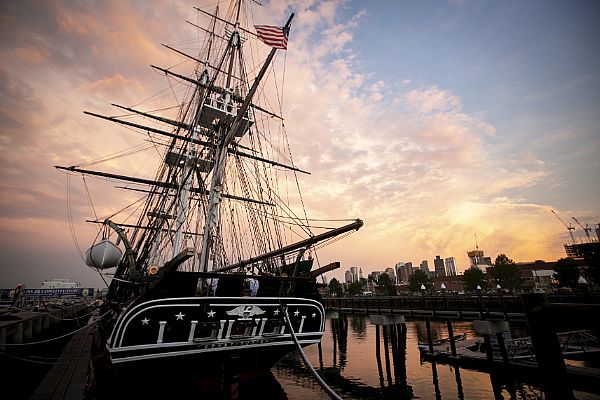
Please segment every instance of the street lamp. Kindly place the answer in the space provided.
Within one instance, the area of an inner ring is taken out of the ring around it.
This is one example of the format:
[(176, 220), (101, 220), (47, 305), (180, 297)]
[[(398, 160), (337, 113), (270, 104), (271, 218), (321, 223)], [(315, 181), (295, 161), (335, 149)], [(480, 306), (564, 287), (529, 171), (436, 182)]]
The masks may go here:
[(446, 295), (446, 285), (443, 283), (441, 283), (440, 288), (441, 289), (444, 302), (444, 306), (446, 310), (447, 308), (447, 303), (445, 293)]
[(508, 316), (507, 314), (505, 305), (503, 301), (503, 297), (502, 288), (500, 284), (497, 284), (496, 287), (500, 298), (500, 302), (503, 310), (505, 320), (509, 321), (508, 320)]
[(581, 289), (581, 290), (587, 298), (587, 287), (588, 283), (586, 279), (582, 276), (580, 275), (578, 279), (578, 283)]
[(481, 290), (482, 289), (480, 285), (477, 285), (476, 289), (478, 293), (479, 306), (480, 312), (480, 318), (483, 318), (483, 309), (482, 305)]

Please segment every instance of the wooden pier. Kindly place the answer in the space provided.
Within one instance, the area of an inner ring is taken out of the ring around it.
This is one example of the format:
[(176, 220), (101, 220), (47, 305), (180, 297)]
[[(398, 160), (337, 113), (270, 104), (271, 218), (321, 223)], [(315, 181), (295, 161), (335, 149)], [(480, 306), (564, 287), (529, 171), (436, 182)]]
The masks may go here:
[(30, 400), (81, 400), (84, 396), (86, 388), (88, 370), (91, 359), (91, 348), (96, 327), (96, 325), (91, 325), (89, 328), (81, 330), (73, 336), (71, 340), (64, 349), (60, 357), (33, 394)]

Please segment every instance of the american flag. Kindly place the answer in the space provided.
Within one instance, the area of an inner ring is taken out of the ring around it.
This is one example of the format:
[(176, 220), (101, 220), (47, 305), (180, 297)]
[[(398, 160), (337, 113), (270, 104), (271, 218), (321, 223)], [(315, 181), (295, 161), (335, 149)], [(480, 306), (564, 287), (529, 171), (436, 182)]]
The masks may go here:
[(268, 25), (254, 25), (258, 36), (263, 42), (272, 47), (285, 50), (287, 49), (287, 40), (289, 33), (289, 28), (285, 27), (272, 26)]

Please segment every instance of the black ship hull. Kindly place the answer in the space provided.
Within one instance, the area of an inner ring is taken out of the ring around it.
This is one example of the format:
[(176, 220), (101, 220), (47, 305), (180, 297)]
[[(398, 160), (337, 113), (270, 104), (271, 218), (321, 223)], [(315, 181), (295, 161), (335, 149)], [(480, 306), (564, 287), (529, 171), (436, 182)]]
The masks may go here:
[[(221, 354), (234, 353), (268, 353), (285, 354), (293, 348), (294, 344), (290, 331), (290, 324), (300, 344), (307, 345), (319, 342), (324, 332), (324, 310), (322, 305), (314, 300), (300, 298), (270, 297), (188, 297), (150, 300), (132, 306), (121, 314), (115, 325), (107, 345), (113, 365), (118, 366), (134, 362), (139, 363), (153, 359), (202, 358), (219, 358)], [(285, 316), (286, 308), (289, 315), (289, 324)]]
[[(139, 394), (153, 388), (145, 396), (161, 394), (162, 388), (171, 387), (175, 384), (189, 391), (197, 390), (201, 393), (229, 390), (232, 382), (250, 381), (268, 374), (270, 369), (283, 357), (296, 349), (290, 327), (302, 347), (318, 343), (324, 332), (325, 313), (321, 303), (312, 299), (289, 297), (181, 297), (155, 299), (135, 303), (121, 313), (112, 327), (112, 333), (108, 339), (101, 337), (102, 329), (98, 331), (97, 350), (105, 356), (94, 356), (90, 398), (108, 398), (125, 393)], [(161, 380), (153, 382), (153, 378), (158, 376)]]

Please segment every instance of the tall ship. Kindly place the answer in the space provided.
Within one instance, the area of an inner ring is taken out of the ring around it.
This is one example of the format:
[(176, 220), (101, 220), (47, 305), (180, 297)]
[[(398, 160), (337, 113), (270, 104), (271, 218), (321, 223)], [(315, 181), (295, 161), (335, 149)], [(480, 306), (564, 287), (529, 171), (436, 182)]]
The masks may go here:
[[(202, 24), (191, 23), (201, 37), (196, 53), (169, 45), (163, 45), (182, 59), (181, 65), (171, 68), (151, 66), (186, 95), (170, 106), (138, 105), (134, 107), (113, 104), (119, 115), (105, 115), (85, 110), (85, 114), (128, 128), (115, 130), (116, 134), (144, 133), (147, 143), (145, 148), (158, 159), (150, 177), (90, 168), (91, 163), (55, 167), (73, 176), (93, 177), (118, 182), (119, 193), (140, 195), (138, 199), (106, 217), (96, 217), (88, 221), (98, 227), (98, 237), (85, 255), (88, 266), (112, 277), (96, 334), (91, 376), (97, 379), (105, 374), (127, 376), (132, 373), (148, 373), (147, 377), (184, 370), (206, 375), (218, 375), (235, 364), (237, 372), (267, 370), (294, 348), (318, 343), (324, 332), (325, 314), (316, 279), (323, 273), (339, 267), (339, 262), (320, 263), (316, 250), (362, 227), (361, 219), (351, 219), (334, 227), (324, 228), (307, 217), (300, 193), (297, 175), (309, 173), (294, 164), (281, 111), (273, 107), (282, 95), (270, 92), (282, 90), (284, 68), (274, 68), (274, 63), (286, 61), (276, 55), (286, 50), (293, 14), (282, 25), (254, 25), (251, 11), (258, 3), (235, 1), (227, 8), (195, 9)], [(138, 153), (140, 146), (100, 160), (114, 162), (116, 157)]]

